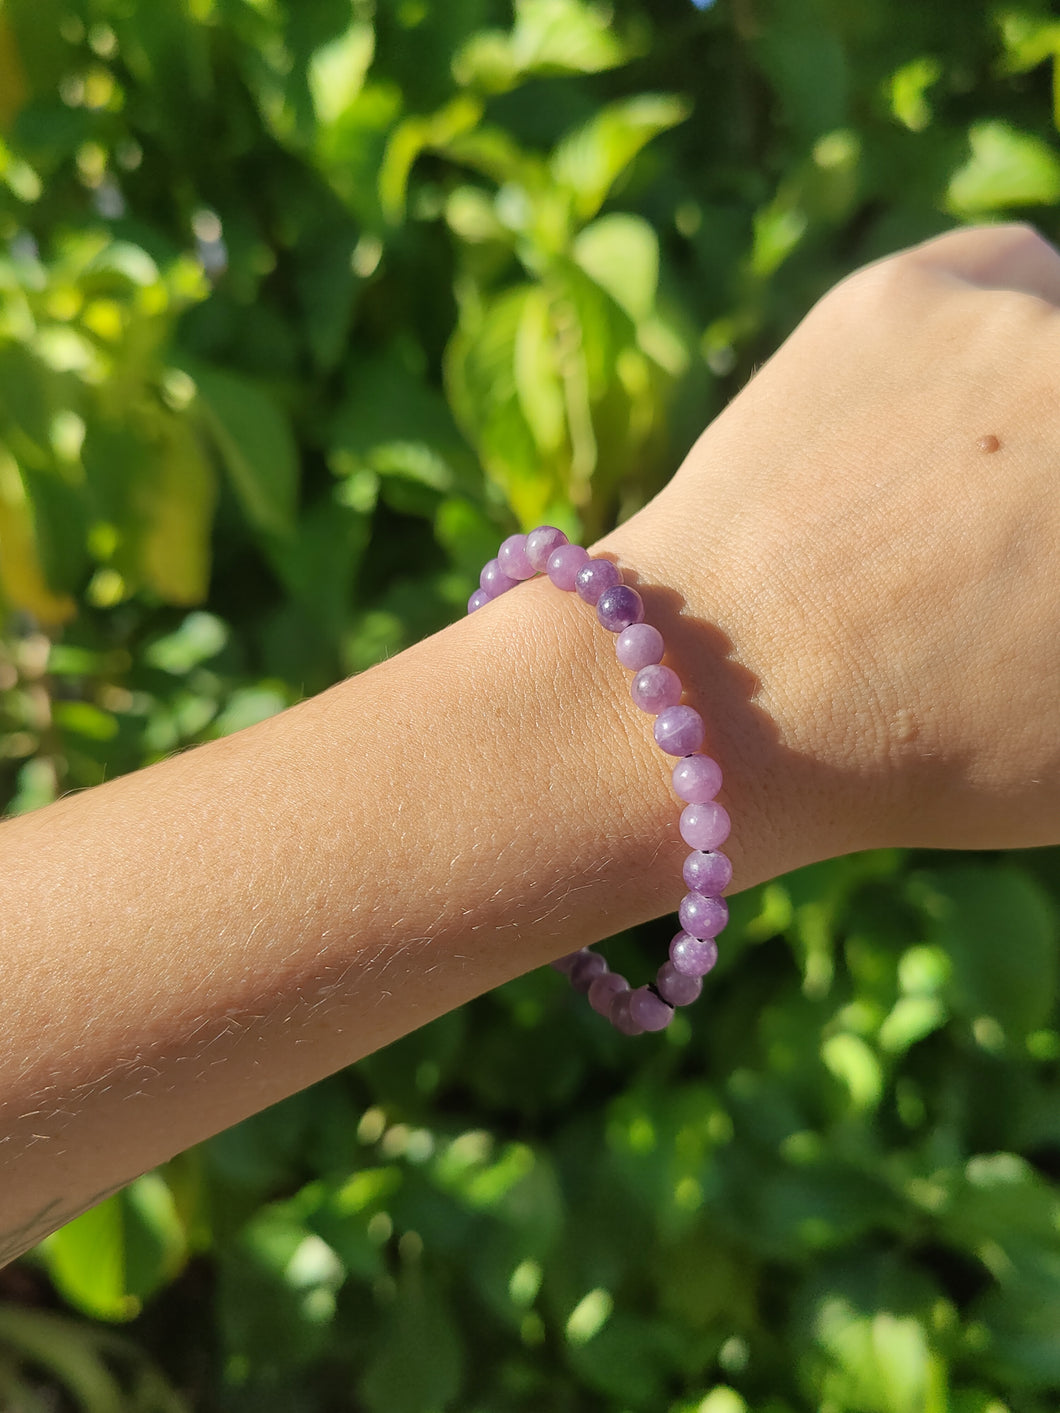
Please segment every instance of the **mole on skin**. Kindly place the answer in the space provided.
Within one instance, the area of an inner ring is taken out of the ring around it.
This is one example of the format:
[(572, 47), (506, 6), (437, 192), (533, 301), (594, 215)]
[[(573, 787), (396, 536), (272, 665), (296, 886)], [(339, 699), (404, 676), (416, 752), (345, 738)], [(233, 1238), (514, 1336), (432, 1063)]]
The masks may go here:
[(995, 452), (999, 449), (1001, 444), (999, 438), (993, 434), (988, 434), (983, 436), (979, 439), (977, 444), (980, 450), (987, 453)]

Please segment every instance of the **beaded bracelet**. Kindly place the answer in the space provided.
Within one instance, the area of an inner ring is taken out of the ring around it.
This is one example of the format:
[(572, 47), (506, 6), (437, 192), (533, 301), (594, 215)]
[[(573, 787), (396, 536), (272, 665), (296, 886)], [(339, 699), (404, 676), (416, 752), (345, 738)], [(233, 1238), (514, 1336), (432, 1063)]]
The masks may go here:
[(481, 572), (480, 587), (468, 600), (469, 613), (541, 571), (559, 588), (574, 592), (595, 608), (601, 625), (615, 635), (618, 661), (633, 671), (632, 696), (639, 708), (655, 716), (654, 739), (665, 753), (680, 758), (673, 769), (673, 786), (678, 797), (687, 802), (680, 818), (680, 834), (693, 850), (682, 869), (689, 890), (679, 906), (680, 931), (671, 940), (668, 960), (659, 969), (654, 983), (634, 989), (624, 977), (610, 970), (603, 956), (585, 947), (552, 963), (553, 968), (567, 974), (574, 988), (587, 996), (591, 1006), (626, 1036), (661, 1030), (671, 1022), (675, 1007), (690, 1004), (702, 991), (702, 979), (715, 965), (718, 954), (716, 938), (728, 921), (728, 908), (721, 894), (732, 878), (731, 861), (717, 849), (729, 835), (729, 813), (714, 798), (723, 783), (719, 764), (699, 750), (706, 734), (703, 719), (692, 707), (681, 703), (683, 687), (675, 671), (660, 663), (666, 647), (658, 629), (644, 622), (644, 604), (636, 590), (622, 582), (621, 572), (611, 560), (593, 558), (556, 527), (542, 526), (526, 534), (511, 534)]

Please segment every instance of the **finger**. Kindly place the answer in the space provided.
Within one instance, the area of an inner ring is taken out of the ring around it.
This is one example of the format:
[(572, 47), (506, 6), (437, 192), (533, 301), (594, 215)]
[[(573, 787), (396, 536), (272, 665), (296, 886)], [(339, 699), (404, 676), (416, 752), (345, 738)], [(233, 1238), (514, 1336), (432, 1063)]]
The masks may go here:
[(1034, 295), (1060, 307), (1060, 252), (1029, 225), (1014, 223), (994, 226), (961, 228), (932, 239), (907, 251), (906, 257), (920, 264), (948, 272), (984, 288), (1015, 290)]

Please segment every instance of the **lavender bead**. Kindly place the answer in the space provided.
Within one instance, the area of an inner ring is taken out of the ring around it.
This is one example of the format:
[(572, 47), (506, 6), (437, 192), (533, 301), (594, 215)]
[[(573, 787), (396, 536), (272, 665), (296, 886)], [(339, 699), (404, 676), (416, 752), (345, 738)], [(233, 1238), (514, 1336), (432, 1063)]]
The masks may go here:
[(583, 948), (554, 960), (549, 964), (551, 968), (563, 974), (568, 974), (575, 963), (581, 958), (589, 954), (589, 948)]
[(699, 753), (687, 756), (675, 765), (672, 777), (674, 792), (682, 799), (689, 802), (703, 803), (713, 799), (722, 785), (722, 773), (719, 765), (709, 756)]
[(616, 641), (616, 654), (619, 662), (625, 667), (635, 671), (660, 662), (665, 650), (664, 640), (659, 630), (652, 625), (641, 622), (630, 625), (619, 634)]
[(635, 704), (646, 712), (657, 715), (664, 710), (677, 704), (682, 694), (682, 684), (676, 673), (668, 667), (656, 664), (647, 666), (637, 673), (632, 682), (631, 693)]
[(683, 878), (689, 890), (711, 896), (720, 896), (731, 881), (733, 872), (731, 862), (722, 852), (696, 851), (688, 855), (683, 866)]
[(630, 995), (629, 1012), (632, 1019), (638, 1023), (647, 1031), (657, 1031), (667, 1028), (673, 1017), (673, 1008), (653, 993), (646, 985), (632, 991)]
[(607, 631), (619, 633), (632, 624), (644, 621), (644, 604), (638, 592), (628, 585), (619, 584), (606, 590), (601, 596), (596, 606), (598, 620)]
[(589, 1003), (596, 1012), (609, 1019), (611, 1006), (615, 996), (621, 992), (629, 990), (629, 982), (618, 973), (608, 972), (595, 978), (591, 984), (588, 993)]
[(485, 604), (490, 601), (490, 596), (484, 589), (480, 588), (473, 592), (468, 601), (468, 613), (473, 612)]
[(673, 1006), (686, 1006), (697, 1000), (702, 990), (702, 979), (698, 976), (691, 976), (678, 971), (669, 960), (659, 968), (656, 980), (656, 988), (662, 998)]
[(585, 955), (576, 961), (568, 974), (572, 987), (583, 994), (587, 993), (593, 981), (608, 971), (608, 964), (602, 955), (587, 949)]
[(560, 546), (569, 542), (565, 533), (553, 526), (542, 526), (528, 533), (526, 540), (526, 552), (528, 561), (536, 572), (545, 572), (548, 559), (553, 551)]
[(526, 553), (526, 534), (513, 534), (505, 539), (499, 548), (497, 557), (501, 570), (514, 580), (522, 581), (533, 577), (535, 570)]
[(608, 1018), (616, 1029), (621, 1033), (628, 1036), (636, 1036), (644, 1033), (645, 1027), (634, 1018), (631, 1012), (632, 991), (627, 990), (616, 994), (613, 999)]
[(676, 756), (685, 756), (697, 751), (703, 743), (705, 728), (702, 718), (694, 708), (686, 705), (676, 705), (667, 709), (657, 717), (653, 732), (656, 743), (668, 754)]
[(710, 897), (694, 892), (690, 892), (681, 900), (678, 915), (683, 929), (693, 937), (703, 939), (716, 937), (724, 928), (728, 921), (728, 907), (723, 899)]
[(712, 970), (718, 960), (718, 946), (714, 939), (696, 939), (684, 931), (679, 931), (672, 940), (669, 951), (670, 959), (676, 971), (688, 976), (702, 977)]
[(587, 561), (589, 557), (587, 551), (581, 546), (568, 543), (557, 547), (549, 557), (546, 567), (547, 575), (555, 586), (566, 591), (573, 590), (577, 572)]
[(517, 581), (504, 573), (500, 566), (497, 558), (492, 558), (484, 567), (480, 575), (480, 586), (492, 600), (513, 587)]
[(612, 561), (601, 558), (590, 558), (579, 570), (575, 579), (575, 589), (581, 599), (595, 607), (604, 591), (621, 584), (621, 574), (618, 568)]
[(691, 848), (699, 850), (714, 850), (728, 838), (731, 826), (730, 816), (723, 806), (714, 800), (703, 803), (688, 804), (681, 814), (679, 824), (681, 836)]

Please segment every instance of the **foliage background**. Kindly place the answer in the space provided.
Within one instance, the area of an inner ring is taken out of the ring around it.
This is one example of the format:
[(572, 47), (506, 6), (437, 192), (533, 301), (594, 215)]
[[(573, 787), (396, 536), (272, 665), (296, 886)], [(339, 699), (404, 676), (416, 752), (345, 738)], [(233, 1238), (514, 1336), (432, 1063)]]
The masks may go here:
[[(0, 28), (0, 792), (16, 812), (257, 720), (426, 634), (457, 614), (502, 535), (546, 518), (591, 537), (651, 497), (701, 428), (825, 288), (852, 267), (963, 220), (1026, 216), (1057, 237), (1060, 24), (1043, 6), (871, 0), (619, 0), (610, 11), (567, 0), (249, 0), (5, 0)], [(364, 1410), (369, 1413), (668, 1410), (672, 1413), (1046, 1413), (1060, 1399), (1060, 1032), (1056, 1014), (1058, 855), (865, 855), (817, 867), (739, 897), (707, 1011), (632, 1049), (569, 998), (553, 973), (530, 975), (181, 1157), (77, 1220), (0, 1277), (0, 1407), (16, 1410)], [(664, 945), (666, 922), (610, 944), (619, 956)]]

